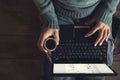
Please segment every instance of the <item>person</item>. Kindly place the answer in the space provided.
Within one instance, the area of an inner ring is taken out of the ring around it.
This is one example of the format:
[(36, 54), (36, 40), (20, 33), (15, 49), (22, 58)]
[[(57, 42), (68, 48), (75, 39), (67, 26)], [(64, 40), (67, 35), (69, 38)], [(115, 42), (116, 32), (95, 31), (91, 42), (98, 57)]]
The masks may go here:
[[(55, 41), (56, 41), (56, 44), (59, 45), (59, 41), (60, 39), (59, 34), (60, 26), (58, 25), (65, 24), (75, 24), (76, 20), (79, 23), (81, 23), (80, 19), (86, 19), (84, 22), (85, 25), (89, 25), (93, 23), (97, 23), (96, 24), (85, 36), (86, 37), (88, 37), (92, 35), (97, 31), (98, 31), (98, 37), (96, 37), (96, 39), (94, 43), (94, 46), (101, 46), (104, 41), (106, 41), (108, 42), (108, 46), (107, 59), (108, 65), (112, 65), (112, 60), (113, 48), (114, 48), (111, 31), (112, 17), (116, 10), (117, 6), (119, 2), (119, 0), (34, 0), (34, 2), (40, 12), (40, 18), (42, 22), (41, 31), (39, 39), (37, 44), (41, 51), (45, 52), (45, 53), (49, 52), (43, 47), (44, 42), (48, 37), (53, 36)], [(77, 80), (73, 77), (57, 77), (53, 79), (56, 80)], [(98, 78), (93, 78), (93, 80), (103, 80), (103, 78), (100, 78), (96, 77)]]

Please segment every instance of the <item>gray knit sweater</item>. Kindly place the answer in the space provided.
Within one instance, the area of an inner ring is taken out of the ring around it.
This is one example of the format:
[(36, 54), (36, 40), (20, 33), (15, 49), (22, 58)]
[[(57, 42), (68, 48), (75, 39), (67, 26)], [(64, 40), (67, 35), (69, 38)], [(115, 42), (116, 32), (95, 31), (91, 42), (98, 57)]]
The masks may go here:
[(110, 26), (112, 22), (112, 17), (116, 10), (116, 8), (119, 2), (119, 0), (34, 0), (35, 5), (36, 5), (40, 12), (40, 14), (46, 21), (43, 23), (47, 25), (44, 26), (44, 28), (50, 28), (59, 29), (59, 27), (57, 17), (57, 13), (62, 14), (65, 16), (67, 16), (75, 19), (79, 18), (83, 18), (88, 16), (92, 14), (94, 11), (94, 16), (98, 19), (104, 22), (104, 23), (109, 25)]

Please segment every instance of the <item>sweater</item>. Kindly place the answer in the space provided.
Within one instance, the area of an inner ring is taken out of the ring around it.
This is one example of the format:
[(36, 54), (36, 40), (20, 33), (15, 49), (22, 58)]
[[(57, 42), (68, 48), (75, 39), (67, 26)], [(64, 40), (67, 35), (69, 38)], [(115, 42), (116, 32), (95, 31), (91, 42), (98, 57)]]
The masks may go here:
[(41, 15), (44, 20), (45, 20), (44, 22), (45, 26), (44, 24), (43, 28), (48, 28), (59, 29), (59, 26), (57, 16), (58, 13), (63, 15), (66, 16), (70, 17), (74, 19), (83, 18), (88, 16), (94, 14), (94, 17), (99, 20), (100, 20), (106, 24), (110, 26), (111, 26), (112, 21), (112, 17), (116, 10), (117, 6), (119, 2), (119, 0), (34, 0), (34, 2), (40, 12), (40, 17)]

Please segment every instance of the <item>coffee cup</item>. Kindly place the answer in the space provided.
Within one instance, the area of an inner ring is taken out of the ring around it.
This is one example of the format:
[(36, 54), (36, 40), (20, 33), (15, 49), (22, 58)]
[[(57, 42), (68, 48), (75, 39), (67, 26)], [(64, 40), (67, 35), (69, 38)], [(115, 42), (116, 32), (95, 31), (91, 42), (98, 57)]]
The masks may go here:
[(54, 38), (47, 38), (44, 42), (44, 47), (46, 50), (51, 52), (55, 50), (57, 46), (56, 44), (56, 40), (55, 42)]

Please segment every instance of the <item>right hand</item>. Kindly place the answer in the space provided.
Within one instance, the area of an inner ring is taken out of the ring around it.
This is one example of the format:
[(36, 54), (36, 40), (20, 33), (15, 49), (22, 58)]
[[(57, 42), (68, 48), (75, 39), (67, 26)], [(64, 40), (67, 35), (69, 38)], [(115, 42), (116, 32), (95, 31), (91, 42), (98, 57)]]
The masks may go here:
[(59, 29), (55, 29), (45, 28), (46, 29), (42, 29), (39, 39), (37, 43), (38, 48), (42, 51), (46, 53), (49, 52), (44, 48), (43, 44), (44, 46), (44, 42), (48, 37), (53, 36), (57, 46), (59, 43)]

